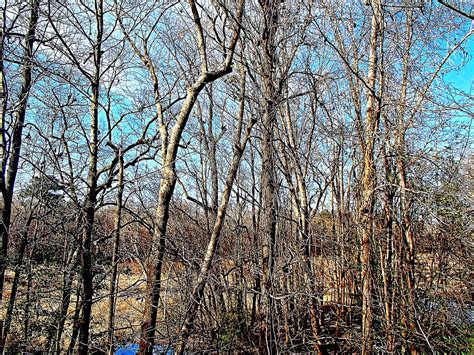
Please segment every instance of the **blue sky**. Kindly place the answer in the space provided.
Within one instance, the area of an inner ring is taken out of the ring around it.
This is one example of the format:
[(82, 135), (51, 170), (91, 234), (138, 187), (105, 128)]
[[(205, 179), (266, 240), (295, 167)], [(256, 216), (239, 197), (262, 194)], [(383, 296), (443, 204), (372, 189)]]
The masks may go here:
[(451, 72), (445, 76), (445, 79), (452, 83), (459, 89), (467, 93), (473, 94), (474, 66), (474, 39), (472, 36), (469, 40), (465, 48), (471, 57), (469, 61), (459, 70)]

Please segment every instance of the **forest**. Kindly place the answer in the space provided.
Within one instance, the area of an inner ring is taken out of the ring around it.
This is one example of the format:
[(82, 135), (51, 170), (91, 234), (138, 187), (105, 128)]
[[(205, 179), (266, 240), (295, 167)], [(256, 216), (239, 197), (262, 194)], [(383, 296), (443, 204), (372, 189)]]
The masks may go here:
[(53, 354), (328, 353), (471, 353), (474, 349), (473, 255), (474, 175), (474, 93), (474, 6), (470, 1), (442, 0), (0, 0), (0, 354)]

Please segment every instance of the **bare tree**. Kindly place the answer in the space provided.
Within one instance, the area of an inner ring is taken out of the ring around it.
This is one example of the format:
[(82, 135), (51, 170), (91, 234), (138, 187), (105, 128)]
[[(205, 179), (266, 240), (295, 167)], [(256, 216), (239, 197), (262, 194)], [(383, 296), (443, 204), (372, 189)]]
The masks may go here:
[[(2, 102), (0, 115), (1, 125), (1, 136), (0, 157), (2, 164), (2, 171), (0, 177), (0, 186), (2, 195), (0, 233), (1, 242), (0, 261), (0, 304), (2, 304), (3, 297), (5, 270), (7, 263), (7, 253), (8, 247), (14, 189), (19, 167), (19, 162), (22, 144), (22, 133), (25, 122), (29, 96), (32, 85), (32, 77), (34, 46), (36, 39), (36, 32), (39, 15), (40, 0), (30, 2), (26, 31), (23, 35), (23, 53), (20, 58), (22, 71), (21, 78), (21, 87), (17, 101), (13, 104), (14, 120), (10, 132), (8, 132), (6, 119), (8, 107), (8, 99), (9, 93), (5, 68), (5, 44), (11, 28), (7, 27), (8, 22), (6, 3), (2, 10), (2, 25), (0, 36), (0, 72), (1, 98)], [(23, 15), (19, 13), (13, 16), (11, 27), (15, 25), (15, 17)], [(0, 347), (3, 352), (4, 339), (2, 335)], [(3, 320), (0, 326), (3, 329)]]
[(348, 4), (340, 1), (181, 1), (143, 2), (125, 0), (55, 1), (2, 1), (0, 51), (2, 190), (1, 258), (2, 352), (113, 353), (122, 347), (141, 352), (320, 352), (467, 352), (470, 346), (472, 293), (470, 267), (472, 158), (471, 135), (472, 97), (457, 71), (467, 69), (472, 28), (466, 21), (470, 10), (452, 3), (398, 4), (373, 0)]

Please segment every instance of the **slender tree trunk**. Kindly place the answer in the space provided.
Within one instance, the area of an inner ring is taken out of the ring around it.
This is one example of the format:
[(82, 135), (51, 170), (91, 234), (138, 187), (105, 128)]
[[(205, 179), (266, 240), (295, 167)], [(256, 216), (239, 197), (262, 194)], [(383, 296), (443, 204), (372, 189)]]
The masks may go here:
[[(385, 325), (387, 348), (387, 353), (393, 353), (395, 349), (394, 320), (392, 309), (392, 305), (393, 301), (392, 296), (393, 270), (392, 266), (393, 260), (393, 206), (394, 192), (392, 186), (394, 182), (394, 172), (390, 163), (386, 149), (383, 149), (383, 154), (385, 169), (385, 178), (388, 186), (385, 189), (384, 203), (385, 223), (385, 253), (383, 253), (383, 245), (381, 242), (380, 255), (380, 262), (382, 274), (383, 288)], [(386, 124), (385, 125), (388, 133), (389, 128), (386, 118), (385, 120)], [(389, 143), (389, 137), (387, 137), (387, 146)]]
[(77, 286), (76, 292), (76, 296), (75, 309), (74, 313), (73, 318), (72, 332), (68, 349), (67, 354), (73, 354), (77, 353), (75, 350), (80, 330), (81, 315), (82, 307), (82, 288)]
[[(61, 307), (59, 313), (59, 318), (57, 324), (56, 333), (54, 336), (54, 342), (52, 350), (57, 354), (60, 354), (62, 349), (61, 344), (62, 336), (64, 331), (64, 327), (68, 313), (69, 306), (71, 301), (72, 287), (75, 271), (79, 262), (80, 250), (80, 245), (75, 244), (71, 251), (67, 251), (68, 239), (65, 240), (64, 244), (65, 254), (63, 260), (63, 264), (65, 268), (63, 274), (63, 278), (61, 302)], [(76, 219), (75, 230), (80, 230), (82, 219), (80, 212)], [(66, 238), (68, 235), (65, 231)]]
[[(0, 214), (2, 218), (0, 225), (0, 298), (0, 308), (3, 308), (3, 298), (4, 280), (8, 243), (8, 234), (7, 234), (10, 222), (10, 217), (5, 215), (6, 211), (11, 210), (11, 206), (6, 205), (8, 194), (6, 187), (5, 175), (6, 171), (6, 161), (7, 157), (6, 146), (5, 121), (8, 99), (8, 93), (7, 80), (5, 76), (4, 61), (4, 46), (6, 26), (6, 21), (5, 14), (1, 14), (3, 15), (0, 31), (0, 111), (0, 140), (0, 160), (1, 166), (0, 185), (1, 189)], [(0, 319), (0, 339), (2, 339), (3, 319)]]
[(103, 0), (97, 0), (95, 4), (96, 8), (96, 12), (95, 17), (97, 34), (94, 47), (94, 64), (95, 62), (94, 75), (91, 84), (92, 93), (90, 110), (91, 118), (90, 128), (89, 159), (89, 166), (87, 182), (87, 194), (84, 209), (84, 221), (81, 252), (82, 286), (83, 290), (82, 315), (80, 326), (79, 343), (78, 352), (81, 354), (87, 354), (89, 350), (89, 340), (90, 326), (92, 315), (93, 293), (94, 293), (93, 284), (94, 272), (92, 268), (93, 264), (92, 259), (92, 237), (94, 226), (97, 195), (98, 173), (97, 167), (98, 161), (98, 128), (99, 109), (101, 68), (102, 50), (103, 22), (104, 18), (103, 11)]
[(284, 155), (283, 158), (289, 185), (293, 185), (291, 175), (294, 174), (296, 182), (290, 192), (292, 196), (295, 213), (298, 221), (298, 225), (297, 229), (303, 262), (303, 276), (306, 287), (308, 311), (312, 333), (314, 340), (314, 349), (318, 354), (322, 353), (321, 328), (321, 324), (319, 314), (319, 308), (320, 298), (317, 292), (316, 280), (313, 271), (313, 263), (311, 259), (311, 253), (310, 218), (310, 208), (308, 200), (308, 193), (305, 178), (304, 166), (302, 167), (300, 158), (296, 152), (298, 151), (297, 140), (293, 127), (290, 111), (288, 96), (287, 99), (285, 113), (285, 122), (288, 139), (288, 146), (282, 150), (288, 149), (296, 155), (288, 159)]
[(160, 183), (159, 200), (155, 219), (156, 221), (155, 231), (153, 235), (153, 240), (158, 240), (159, 242), (156, 260), (152, 252), (151, 262), (148, 267), (147, 275), (148, 279), (146, 292), (147, 294), (144, 312), (144, 317), (141, 328), (142, 332), (142, 338), (140, 342), (140, 354), (151, 354), (154, 342), (156, 321), (162, 283), (161, 276), (164, 258), (166, 242), (166, 231), (169, 214), (169, 208), (176, 181), (176, 174), (174, 168), (175, 163), (173, 159), (171, 166), (165, 165), (162, 178)]
[[(26, 314), (30, 314), (31, 300), (31, 292), (33, 284), (33, 274), (32, 261), (32, 257), (34, 253), (36, 245), (34, 241), (33, 241), (29, 255), (30, 259), (28, 260), (27, 275), (27, 283), (24, 312)], [(23, 340), (24, 344), (28, 344), (30, 333), (30, 324), (31, 320), (30, 317), (25, 317), (24, 322), (24, 333)]]
[[(251, 202), (252, 224), (252, 241), (254, 253), (254, 257), (253, 262), (255, 266), (259, 264), (259, 248), (260, 250), (258, 235), (259, 218), (258, 217), (260, 210), (257, 211), (257, 183), (255, 154), (255, 150), (251, 144), (250, 147), (250, 164), (252, 185), (251, 190)], [(250, 324), (253, 328), (257, 321), (257, 314), (260, 308), (261, 280), (260, 273), (254, 273), (254, 290), (252, 298), (251, 319)]]
[(367, 107), (365, 123), (363, 151), (362, 202), (360, 216), (362, 227), (362, 244), (361, 259), (362, 269), (361, 273), (362, 287), (362, 354), (370, 354), (373, 350), (373, 306), (372, 283), (373, 272), (372, 267), (372, 241), (374, 229), (374, 215), (376, 174), (374, 158), (374, 151), (379, 121), (379, 111), (380, 103), (375, 102), (377, 99), (375, 95), (378, 58), (378, 45), (379, 40), (381, 7), (378, 0), (371, 1), (373, 12), (371, 25), (367, 99)]
[[(33, 52), (33, 46), (35, 42), (36, 30), (39, 14), (40, 0), (32, 0), (30, 6), (30, 13), (28, 23), (28, 28), (24, 38), (24, 53), (22, 63), (22, 83), (17, 105), (18, 105), (14, 115), (15, 119), (12, 133), (10, 137), (10, 149), (7, 154), (5, 124), (4, 120), (7, 106), (7, 93), (6, 80), (3, 65), (4, 24), (2, 24), (0, 56), (1, 56), (0, 64), (1, 100), (1, 138), (0, 155), (2, 167), (0, 174), (0, 190), (4, 201), (0, 201), (0, 213), (2, 217), (0, 225), (0, 309), (3, 305), (4, 278), (7, 262), (8, 248), (13, 196), (21, 150), (22, 140), (22, 133), (25, 121), (29, 94), (32, 84)], [(1, 318), (0, 323), (0, 353), (2, 353), (4, 344), (3, 327), (4, 320)]]
[(61, 354), (61, 343), (62, 335), (64, 331), (64, 327), (67, 316), (69, 306), (72, 292), (72, 288), (74, 269), (77, 264), (73, 260), (73, 266), (68, 268), (64, 273), (63, 278), (63, 290), (61, 298), (61, 308), (59, 314), (59, 319), (57, 324), (57, 328), (55, 336), (54, 347), (54, 354)]
[(234, 142), (234, 151), (231, 165), (227, 175), (225, 186), (215, 222), (212, 234), (209, 241), (205, 257), (202, 263), (200, 272), (193, 290), (191, 298), (192, 301), (187, 311), (184, 323), (181, 329), (181, 338), (177, 348), (179, 355), (185, 352), (187, 342), (191, 334), (193, 328), (193, 324), (203, 297), (208, 275), (210, 269), (219, 244), (221, 233), (224, 223), (232, 189), (240, 165), (240, 161), (251, 132), (254, 120), (248, 125), (242, 142), (241, 141), (241, 135), (244, 116), (245, 84), (245, 77), (242, 72), (241, 101), (238, 126)]
[(207, 136), (208, 144), (208, 157), (210, 162), (211, 182), (211, 199), (210, 204), (212, 220), (210, 221), (213, 226), (217, 217), (217, 212), (219, 205), (219, 196), (218, 175), (217, 156), (216, 158), (217, 148), (217, 141), (213, 133), (213, 110), (214, 104), (212, 94), (213, 96), (212, 83), (209, 87), (210, 89), (209, 101), (210, 100)]
[(276, 120), (276, 89), (274, 81), (275, 77), (276, 55), (276, 33), (278, 24), (279, 6), (280, 1), (270, 0), (260, 1), (263, 13), (263, 24), (261, 48), (263, 61), (262, 66), (263, 98), (262, 138), (261, 147), (262, 168), (261, 173), (261, 188), (262, 200), (261, 204), (262, 214), (260, 222), (260, 232), (262, 239), (262, 277), (261, 298), (262, 302), (260, 313), (260, 352), (276, 353), (277, 349), (275, 327), (275, 302), (272, 296), (273, 290), (276, 238), (276, 198), (274, 148), (274, 128)]
[(166, 231), (168, 223), (170, 205), (177, 179), (176, 170), (176, 158), (182, 133), (190, 113), (199, 93), (206, 84), (206, 76), (201, 76), (197, 83), (188, 89), (187, 97), (180, 112), (178, 121), (173, 129), (168, 146), (161, 149), (164, 155), (163, 170), (159, 191), (158, 204), (155, 219), (156, 222), (153, 240), (158, 240), (158, 248), (154, 247), (151, 254), (151, 262), (148, 268), (148, 274), (149, 280), (147, 284), (147, 294), (142, 325), (142, 337), (140, 343), (140, 354), (151, 354), (154, 341), (157, 313), (162, 283), (161, 274), (163, 266), (166, 243)]
[(207, 276), (209, 271), (216, 251), (218, 246), (229, 200), (231, 191), (239, 165), (241, 155), (243, 151), (243, 147), (239, 147), (239, 151), (234, 153), (231, 169), (228, 174), (224, 191), (213, 232), (211, 236), (203, 263), (191, 296), (192, 302), (188, 309), (183, 326), (181, 330), (181, 340), (177, 348), (179, 354), (183, 354), (185, 350), (187, 341), (193, 328), (193, 323), (197, 314), (204, 292), (204, 289), (207, 282)]
[(119, 256), (118, 256), (120, 244), (122, 210), (124, 185), (123, 181), (124, 173), (124, 162), (122, 150), (123, 149), (119, 148), (118, 155), (118, 188), (116, 200), (116, 206), (114, 226), (114, 235), (112, 261), (112, 270), (109, 289), (109, 313), (108, 322), (109, 354), (113, 354), (114, 350), (114, 327), (117, 290), (119, 281), (118, 278), (118, 268)]
[[(235, 294), (236, 298), (236, 307), (238, 326), (239, 331), (242, 335), (247, 333), (247, 305), (246, 307), (247, 299), (247, 282), (244, 273), (244, 266), (243, 253), (244, 249), (243, 244), (243, 234), (241, 229), (239, 228), (237, 232), (236, 259), (237, 274), (235, 282), (236, 288)], [(237, 222), (239, 226), (243, 225), (243, 219), (244, 213), (240, 196), (240, 192), (237, 192), (236, 201), (236, 205), (239, 206), (238, 211), (238, 217)], [(241, 177), (237, 176), (237, 180), (239, 181)]]
[(240, 33), (240, 24), (243, 13), (245, 0), (238, 0), (238, 8), (236, 16), (237, 24), (227, 50), (225, 58), (219, 70), (209, 71), (207, 64), (207, 54), (204, 36), (198, 9), (194, 0), (188, 0), (190, 5), (197, 34), (197, 41), (201, 62), (201, 71), (197, 80), (187, 88), (187, 94), (170, 134), (168, 137), (168, 126), (164, 121), (163, 113), (159, 99), (158, 83), (154, 68), (149, 59), (142, 54), (138, 54), (148, 68), (152, 77), (159, 120), (162, 143), (162, 151), (163, 167), (155, 219), (155, 228), (152, 240), (158, 240), (158, 247), (154, 243), (151, 255), (151, 263), (149, 267), (145, 306), (143, 316), (139, 354), (151, 354), (153, 348), (158, 307), (162, 283), (161, 276), (166, 244), (166, 234), (170, 205), (177, 179), (176, 170), (176, 159), (182, 134), (195, 103), (199, 94), (206, 85), (226, 75), (232, 71), (231, 66), (235, 49)]
[[(3, 331), (2, 347), (6, 346), (6, 340), (8, 336), (12, 320), (18, 288), (20, 283), (21, 273), (21, 268), (23, 264), (24, 257), (26, 249), (28, 245), (28, 237), (29, 227), (33, 219), (33, 215), (31, 214), (25, 226), (25, 230), (23, 233), (18, 256), (14, 272), (14, 278), (12, 284), (10, 295), (9, 302), (6, 313)], [(37, 234), (37, 228), (34, 233)]]
[[(404, 280), (403, 284), (406, 291), (404, 295), (405, 301), (405, 309), (402, 310), (402, 322), (404, 326), (402, 334), (405, 343), (410, 342), (412, 336), (415, 329), (415, 322), (413, 314), (415, 305), (414, 296), (415, 279), (414, 276), (415, 254), (414, 249), (415, 244), (410, 213), (411, 207), (411, 203), (407, 191), (409, 187), (409, 182), (407, 176), (407, 155), (405, 138), (406, 134), (406, 128), (405, 119), (410, 51), (412, 44), (412, 9), (408, 9), (406, 16), (406, 29), (405, 50), (402, 62), (403, 67), (402, 72), (401, 93), (399, 107), (399, 115), (396, 140), (396, 159), (400, 189), (400, 204), (402, 243), (402, 269)], [(414, 352), (413, 346), (410, 351)]]

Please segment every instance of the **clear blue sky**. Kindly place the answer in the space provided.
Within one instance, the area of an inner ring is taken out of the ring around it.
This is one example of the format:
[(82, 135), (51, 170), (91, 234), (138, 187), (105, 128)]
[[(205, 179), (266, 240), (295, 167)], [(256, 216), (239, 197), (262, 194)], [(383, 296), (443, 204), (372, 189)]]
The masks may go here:
[(474, 37), (470, 37), (467, 44), (466, 49), (470, 56), (470, 60), (460, 70), (452, 72), (446, 75), (445, 79), (450, 82), (454, 84), (457, 88), (467, 93), (473, 94), (474, 84), (473, 86), (474, 74)]

